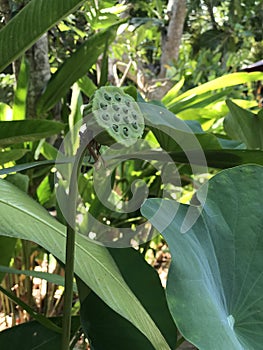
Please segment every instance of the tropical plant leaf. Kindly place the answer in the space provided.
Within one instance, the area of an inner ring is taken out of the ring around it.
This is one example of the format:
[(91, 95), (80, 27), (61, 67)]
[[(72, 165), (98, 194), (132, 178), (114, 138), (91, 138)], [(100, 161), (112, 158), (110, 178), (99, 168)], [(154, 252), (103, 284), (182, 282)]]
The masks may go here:
[[(61, 276), (56, 274), (39, 271), (29, 270), (20, 270), (6, 266), (0, 265), (0, 272), (3, 273), (23, 275), (41, 279), (43, 279), (49, 282), (57, 285), (64, 286), (64, 277)], [(77, 287), (75, 283), (74, 284), (74, 292), (77, 292)], [(11, 239), (13, 238), (5, 237), (0, 237), (2, 239)]]
[[(182, 151), (172, 152), (168, 152), (168, 154), (175, 163), (180, 163), (187, 164), (204, 166), (206, 165), (210, 167), (222, 169), (233, 167), (240, 165), (255, 163), (253, 164), (263, 165), (263, 152), (259, 150), (253, 150), (235, 149), (235, 146), (233, 149), (205, 150), (202, 151), (198, 150), (197, 151), (193, 150), (187, 153)], [(163, 161), (164, 154), (161, 149), (152, 150), (140, 152), (140, 157), (144, 157), (144, 159), (151, 160), (156, 160)], [(128, 159), (123, 156), (125, 155), (120, 155), (114, 154), (114, 159)], [(138, 157), (138, 153), (133, 152), (129, 153), (129, 157), (134, 158)], [(105, 156), (102, 158), (106, 161), (112, 158)], [(0, 172), (1, 175), (1, 169)]]
[(1, 152), (0, 153), (0, 164), (3, 164), (8, 163), (8, 162), (17, 160), (23, 157), (29, 150), (27, 149), (13, 149), (9, 150), (5, 150)]
[(64, 124), (57, 122), (45, 120), (20, 120), (16, 121), (0, 121), (0, 147), (11, 145), (15, 143), (20, 143), (30, 141), (34, 141), (56, 134), (60, 133), (64, 128)]
[(12, 120), (21, 120), (25, 119), (26, 115), (26, 108), (27, 94), (29, 75), (29, 70), (28, 63), (24, 57), (23, 58), (20, 65), (20, 66), (18, 79), (14, 95), (13, 113), (13, 117)]
[(35, 311), (27, 304), (20, 298), (17, 297), (14, 293), (7, 290), (0, 286), (0, 292), (1, 292), (6, 295), (9, 299), (18, 305), (23, 309), (28, 312), (30, 316), (31, 316), (41, 324), (45, 327), (59, 333), (62, 333), (62, 328), (56, 325), (46, 317), (41, 314), (40, 314)]
[(180, 150), (187, 151), (205, 149), (221, 149), (221, 147), (217, 137), (212, 134), (206, 133), (203, 131), (200, 125), (197, 121), (183, 121), (175, 116), (175, 115), (165, 108), (149, 103), (139, 103), (140, 108), (144, 115), (146, 125), (154, 134), (160, 145), (164, 150), (169, 152), (182, 151)]
[(183, 86), (184, 82), (185, 82), (185, 78), (183, 77), (169, 90), (163, 98), (162, 101), (163, 104), (166, 105), (176, 97)]
[(0, 31), (0, 72), (10, 63), (20, 56), (24, 51), (30, 47), (49, 29), (64, 17), (73, 12), (85, 1), (82, 0), (32, 0)]
[(169, 108), (170, 111), (176, 114), (178, 114), (186, 110), (191, 108), (192, 109), (204, 108), (213, 103), (217, 103), (220, 101), (224, 100), (231, 90), (231, 88), (230, 88), (217, 92), (210, 92), (210, 91), (200, 94), (189, 96), (179, 101)]
[[(255, 163), (253, 164), (263, 165), (263, 152), (259, 150), (233, 149), (226, 149), (212, 150), (206, 149), (208, 150), (204, 150), (204, 154), (207, 166), (215, 168), (224, 169), (241, 165)], [(189, 163), (199, 165), (203, 165), (203, 159), (200, 160), (200, 153), (198, 150), (197, 152), (193, 151), (193, 152), (188, 153), (188, 157), (184, 152), (169, 152), (169, 154), (174, 161), (180, 163)]]
[(77, 83), (79, 87), (84, 94), (89, 97), (91, 97), (97, 89), (96, 85), (94, 84), (92, 80), (85, 75), (77, 81)]
[(55, 160), (45, 160), (47, 161), (42, 161), (32, 162), (28, 163), (20, 164), (7, 168), (0, 169), (0, 175), (6, 175), (12, 173), (23, 171), (29, 169), (35, 168), (43, 166), (48, 166), (50, 167), (55, 164)]
[(52, 165), (57, 164), (62, 164), (71, 163), (75, 160), (72, 158), (66, 158), (62, 160), (64, 161), (56, 160), (48, 160), (33, 162), (28, 163), (20, 164), (7, 168), (0, 169), (0, 175), (4, 175), (17, 172), (23, 171), (29, 169), (41, 167), (52, 167)]
[(39, 99), (37, 103), (37, 114), (39, 115), (53, 107), (59, 99), (65, 95), (74, 82), (83, 77), (97, 60), (98, 56), (104, 51), (105, 43), (109, 43), (114, 40), (117, 28), (120, 24), (117, 24), (92, 36), (77, 49), (63, 64), (56, 72), (49, 81), (43, 95)]
[(263, 282), (263, 263), (262, 259), (263, 243), (262, 229), (263, 225), (262, 217), (263, 195), (263, 167), (255, 165), (248, 165), (222, 171), (211, 179), (208, 183), (208, 192), (206, 197), (206, 185), (199, 189), (196, 196), (203, 205), (203, 209), (192, 207), (193, 215), (197, 215), (198, 219), (195, 223), (186, 233), (182, 233), (182, 228), (189, 206), (180, 204), (173, 200), (147, 199), (142, 208), (142, 212), (163, 235), (168, 243), (172, 256), (172, 263), (168, 274), (167, 297), (170, 310), (179, 329), (185, 338), (189, 340), (201, 350), (211, 349), (216, 350), (229, 349), (242, 350), (246, 349), (261, 350), (263, 341), (262, 327), (263, 321), (263, 300), (262, 296)]
[(207, 92), (225, 88), (228, 87), (245, 83), (253, 81), (262, 80), (263, 74), (262, 72), (257, 72), (249, 73), (239, 72), (237, 73), (233, 73), (217, 78), (206, 83), (189, 90), (178, 96), (173, 99), (169, 95), (169, 101), (166, 105), (167, 108), (171, 109), (180, 101), (185, 100), (189, 98), (193, 98), (196, 96), (203, 94)]
[(259, 149), (263, 150), (263, 117), (255, 114), (247, 110), (242, 108), (230, 100), (227, 100), (226, 102), (230, 112), (226, 117), (224, 121), (224, 128), (227, 133), (231, 138), (236, 140), (240, 140), (245, 143), (248, 149)]
[[(161, 285), (157, 272), (147, 263), (139, 252), (131, 248), (121, 249), (109, 249), (110, 252), (119, 268), (126, 282), (148, 312), (166, 339), (171, 349), (175, 349), (177, 337), (177, 330), (168, 309), (163, 287)], [(135, 348), (138, 350), (152, 350), (153, 346), (141, 332), (130, 323), (107, 306), (95, 293), (91, 292), (81, 303), (81, 318), (84, 329), (89, 338), (94, 350), (101, 349), (115, 350), (117, 348), (131, 350)], [(80, 290), (80, 299), (81, 297), (81, 288)]]
[[(3, 349), (8, 350), (12, 350), (16, 349), (23, 350), (56, 350), (60, 348), (61, 344), (61, 334), (57, 333), (45, 327), (36, 321), (32, 321), (16, 326), (0, 332), (0, 342)], [(71, 335), (73, 336), (77, 331), (80, 325), (80, 320), (79, 316), (73, 316), (71, 320)], [(62, 322), (62, 317), (56, 317), (48, 319), (59, 326), (61, 326)]]
[[(107, 249), (92, 242), (81, 235), (77, 235), (76, 244), (76, 249), (75, 272), (79, 277), (85, 283), (105, 302), (115, 311), (127, 319), (139, 329), (151, 342), (156, 350), (162, 349), (169, 350), (169, 346), (153, 321), (125, 282)], [(42, 246), (61, 261), (65, 261), (65, 242), (66, 232), (65, 227), (53, 218), (39, 205), (24, 193), (20, 191), (4, 180), (0, 180), (0, 235), (13, 237), (17, 237), (30, 240)]]

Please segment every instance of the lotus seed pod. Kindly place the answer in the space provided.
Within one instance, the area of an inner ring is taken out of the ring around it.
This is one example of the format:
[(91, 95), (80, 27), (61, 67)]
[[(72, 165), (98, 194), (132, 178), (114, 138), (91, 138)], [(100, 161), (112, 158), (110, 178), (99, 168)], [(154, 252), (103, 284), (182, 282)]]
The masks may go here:
[(84, 110), (84, 116), (92, 112), (92, 127), (95, 132), (95, 138), (99, 143), (109, 145), (117, 142), (125, 146), (129, 146), (135, 143), (137, 139), (142, 136), (144, 128), (144, 119), (138, 105), (132, 97), (124, 92), (122, 89), (115, 87), (109, 86), (107, 87), (102, 87), (95, 92), (89, 104)]

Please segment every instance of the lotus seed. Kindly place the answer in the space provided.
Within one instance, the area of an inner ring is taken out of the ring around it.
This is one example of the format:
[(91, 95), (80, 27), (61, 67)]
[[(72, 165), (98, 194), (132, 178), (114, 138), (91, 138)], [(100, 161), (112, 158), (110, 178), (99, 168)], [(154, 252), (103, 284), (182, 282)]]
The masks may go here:
[(117, 122), (121, 121), (120, 120), (120, 114), (114, 114), (113, 117), (113, 119)]
[(137, 130), (138, 129), (138, 125), (137, 122), (132, 122), (132, 124), (133, 128)]
[(129, 119), (128, 116), (124, 116), (123, 119), (126, 124), (129, 123)]
[(100, 108), (102, 108), (104, 110), (108, 109), (107, 108), (107, 104), (101, 102), (100, 104)]
[(122, 101), (121, 100), (121, 99), (120, 95), (116, 94), (115, 96), (115, 100), (118, 102)]
[(110, 120), (109, 119), (109, 114), (102, 114), (102, 119), (106, 121)]
[(127, 127), (123, 127), (123, 133), (127, 138), (128, 136), (128, 128)]
[(119, 125), (114, 124), (113, 123), (112, 128), (115, 132), (118, 132), (119, 127), (117, 126)]
[(120, 108), (116, 105), (112, 105), (112, 107), (115, 111), (119, 111)]
[(107, 101), (111, 101), (111, 96), (110, 96), (106, 93), (104, 93), (104, 97)]

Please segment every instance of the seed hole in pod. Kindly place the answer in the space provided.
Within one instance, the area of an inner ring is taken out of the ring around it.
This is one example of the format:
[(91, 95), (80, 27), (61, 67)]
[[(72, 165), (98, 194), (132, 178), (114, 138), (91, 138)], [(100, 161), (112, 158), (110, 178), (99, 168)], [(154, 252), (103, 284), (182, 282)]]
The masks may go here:
[(104, 110), (108, 109), (107, 108), (107, 104), (106, 104), (102, 102), (100, 104), (100, 108)]
[(115, 132), (117, 133), (119, 129), (118, 125), (114, 124), (113, 123), (112, 128), (114, 131)]
[(115, 114), (114, 113), (113, 118), (115, 122), (120, 122), (120, 118), (121, 120), (120, 115), (121, 114)]
[(137, 130), (138, 129), (138, 125), (136, 121), (131, 123), (134, 129)]
[(124, 136), (128, 137), (129, 133), (128, 131), (129, 131), (127, 127), (123, 127), (123, 132)]
[(111, 101), (111, 96), (110, 96), (106, 93), (104, 93), (104, 97), (107, 101)]
[(112, 107), (115, 111), (119, 111), (120, 107), (114, 104), (113, 103)]
[(102, 114), (102, 118), (104, 121), (108, 121), (110, 117), (109, 114)]
[(115, 100), (118, 102), (122, 101), (121, 100), (121, 96), (119, 94), (115, 94)]
[(128, 108), (129, 106), (130, 108), (131, 104), (129, 100), (125, 100), (125, 103)]
[(129, 123), (129, 119), (127, 115), (126, 114), (123, 118), (124, 121), (127, 125)]
[(137, 118), (138, 118), (136, 113), (134, 112), (132, 112), (132, 115), (133, 119), (137, 120)]
[(123, 107), (122, 109), (125, 114), (129, 113), (128, 112), (128, 108), (127, 107)]

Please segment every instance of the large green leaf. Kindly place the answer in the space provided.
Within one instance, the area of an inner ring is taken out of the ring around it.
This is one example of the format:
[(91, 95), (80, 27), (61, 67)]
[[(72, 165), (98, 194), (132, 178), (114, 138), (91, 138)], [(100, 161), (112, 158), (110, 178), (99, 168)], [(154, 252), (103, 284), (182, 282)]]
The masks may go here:
[[(259, 150), (252, 150), (242, 149), (242, 145), (230, 140), (219, 138), (215, 135), (210, 133), (204, 132), (201, 127), (200, 123), (192, 120), (184, 121), (178, 118), (172, 113), (166, 109), (154, 104), (146, 103), (140, 103), (139, 106), (145, 117), (145, 124), (154, 134), (160, 145), (164, 151), (168, 152), (171, 157), (175, 162), (182, 163), (189, 163), (192, 165), (198, 165), (219, 168), (226, 168), (249, 163), (255, 163), (263, 166), (263, 153)], [(151, 150), (139, 153), (147, 159), (151, 159), (162, 160), (163, 156), (163, 152), (156, 150)]]
[(65, 16), (75, 11), (84, 1), (76, 0), (31, 0), (0, 32), (0, 72), (10, 63), (20, 56), (22, 53), (36, 42), (38, 38)]
[[(208, 150), (210, 149), (202, 151), (204, 152), (203, 157), (199, 150), (195, 151), (196, 150), (191, 151), (187, 154), (182, 151), (172, 152), (167, 152), (171, 158), (175, 163), (179, 163), (204, 166), (206, 163), (207, 166), (216, 168), (223, 169), (240, 165), (255, 163), (253, 164), (263, 165), (263, 151), (257, 150), (231, 149)], [(140, 152), (140, 157), (144, 157), (144, 159), (151, 160), (155, 160), (164, 161), (164, 152), (160, 149), (155, 149), (147, 151)], [(115, 159), (127, 159), (124, 155), (120, 155), (114, 154)], [(135, 153), (130, 152), (129, 155), (130, 158), (134, 158), (138, 157), (138, 153), (134, 152)], [(104, 157), (105, 161), (107, 161), (108, 157)], [(0, 170), (1, 175), (2, 170)], [(110, 161), (111, 157), (109, 157)]]
[[(110, 249), (110, 252), (118, 266), (126, 282), (156, 323), (172, 349), (176, 347), (177, 330), (168, 309), (164, 291), (159, 279), (157, 272), (147, 263), (139, 252), (131, 248), (120, 249)], [(91, 292), (81, 304), (81, 314), (82, 324), (90, 340), (94, 350), (114, 350), (118, 348), (128, 350), (152, 350), (154, 346), (130, 323), (111, 309), (99, 298), (95, 294)]]
[[(36, 321), (32, 321), (8, 329), (0, 332), (0, 341), (2, 349), (9, 350), (19, 349), (20, 350), (56, 350), (60, 348), (61, 340), (61, 335), (57, 332), (48, 329)], [(71, 328), (72, 336), (79, 329), (80, 323), (79, 316), (72, 317)], [(54, 318), (50, 318), (50, 320), (60, 326), (62, 322), (61, 317)]]
[[(112, 258), (106, 248), (99, 245), (95, 244), (81, 235), (77, 235), (76, 244), (76, 249), (75, 272), (99, 297), (118, 313), (135, 325), (151, 342), (156, 350), (162, 349), (169, 350), (169, 347), (159, 330), (153, 321), (125, 282)], [(66, 233), (65, 227), (53, 218), (39, 205), (24, 193), (20, 191), (4, 180), (0, 180), (0, 235), (14, 237), (31, 240), (42, 246), (50, 252), (60, 260), (65, 262), (65, 239)]]
[(15, 143), (19, 143), (38, 140), (52, 135), (57, 134), (64, 129), (64, 124), (57, 122), (45, 120), (20, 120), (16, 121), (0, 121), (0, 147), (13, 144)]
[(229, 136), (233, 139), (240, 140), (244, 142), (249, 149), (259, 149), (263, 150), (263, 117), (255, 114), (247, 110), (240, 107), (236, 104), (230, 100), (226, 102), (230, 112), (226, 117), (224, 121), (224, 126), (225, 130)]
[(119, 24), (117, 24), (92, 36), (77, 49), (63, 64), (53, 76), (48, 83), (46, 88), (43, 94), (37, 102), (37, 113), (40, 114), (52, 108), (60, 98), (64, 96), (69, 89), (76, 81), (84, 76), (96, 61), (99, 55), (103, 52), (105, 45), (114, 40), (117, 28)]
[(196, 196), (203, 205), (203, 210), (197, 207), (192, 207), (193, 213), (199, 216), (196, 222), (186, 233), (182, 233), (182, 226), (189, 206), (180, 204), (172, 200), (148, 199), (142, 207), (142, 212), (164, 236), (169, 246), (172, 256), (172, 263), (168, 274), (167, 296), (170, 310), (182, 334), (201, 350), (211, 349), (216, 350), (228, 349), (235, 350), (262, 350), (263, 338), (262, 326), (263, 322), (263, 300), (262, 296), (263, 282), (263, 262), (262, 258), (263, 246), (263, 218), (262, 214), (263, 200), (263, 167), (252, 165), (233, 168), (223, 171), (211, 179), (208, 184), (208, 194), (206, 198), (206, 187), (200, 188)]
[(186, 151), (206, 149), (222, 149), (216, 136), (204, 132), (197, 121), (183, 121), (165, 108), (149, 103), (140, 103), (139, 106), (144, 115), (145, 123), (151, 130), (154, 134), (160, 145), (165, 151), (176, 151), (182, 150)]

